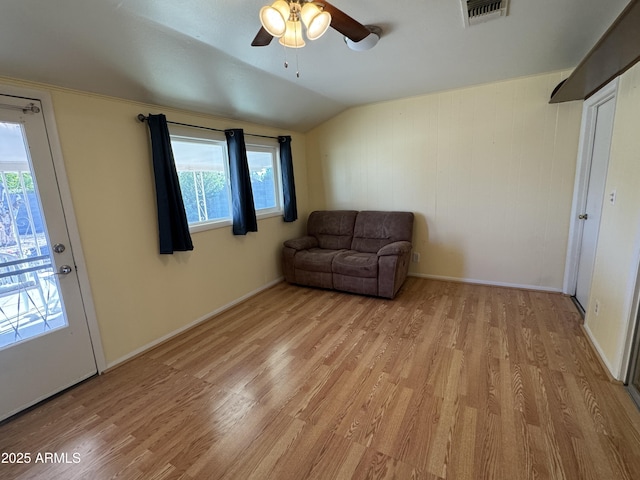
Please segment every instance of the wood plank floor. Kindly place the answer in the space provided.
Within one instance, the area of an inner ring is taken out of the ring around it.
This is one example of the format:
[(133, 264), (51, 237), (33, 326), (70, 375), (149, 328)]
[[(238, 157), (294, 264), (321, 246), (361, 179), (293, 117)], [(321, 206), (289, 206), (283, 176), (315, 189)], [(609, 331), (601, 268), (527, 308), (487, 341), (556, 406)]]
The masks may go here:
[[(622, 386), (609, 382), (580, 326), (581, 319), (569, 298), (555, 294), (409, 278), (395, 301), (378, 299), (279, 284), (219, 316), (100, 377), (96, 377), (0, 426), (0, 452), (30, 452), (31, 464), (0, 464), (1, 479), (350, 479), (378, 478), (419, 479), (640, 479), (640, 416)], [(47, 463), (34, 461), (47, 452), (59, 454)]]

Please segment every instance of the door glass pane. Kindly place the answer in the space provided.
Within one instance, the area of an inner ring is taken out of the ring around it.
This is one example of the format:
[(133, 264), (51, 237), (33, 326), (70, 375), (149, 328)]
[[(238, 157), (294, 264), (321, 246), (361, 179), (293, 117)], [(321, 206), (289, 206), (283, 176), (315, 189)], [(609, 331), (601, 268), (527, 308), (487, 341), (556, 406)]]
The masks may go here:
[(67, 322), (58, 292), (58, 278), (55, 274), (50, 254), (45, 225), (40, 206), (40, 202), (28, 153), (25, 134), (21, 125), (16, 123), (0, 122), (0, 349), (65, 326)]

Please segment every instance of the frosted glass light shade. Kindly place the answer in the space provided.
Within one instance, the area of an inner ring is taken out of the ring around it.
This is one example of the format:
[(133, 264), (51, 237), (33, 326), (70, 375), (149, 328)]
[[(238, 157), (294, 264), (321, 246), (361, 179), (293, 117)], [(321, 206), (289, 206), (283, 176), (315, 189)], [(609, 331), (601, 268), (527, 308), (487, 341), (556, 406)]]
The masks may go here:
[(279, 43), (286, 47), (293, 48), (301, 48), (305, 46), (305, 42), (302, 36), (302, 24), (298, 21), (286, 21), (286, 30), (284, 35), (279, 38)]
[(268, 33), (275, 37), (281, 37), (285, 34), (286, 28), (286, 24), (290, 15), (290, 8), (287, 2), (283, 0), (277, 0), (270, 6), (266, 6), (261, 9), (259, 14), (261, 23)]
[(312, 3), (305, 3), (301, 10), (300, 16), (307, 29), (306, 32), (308, 40), (314, 40), (320, 38), (326, 31), (329, 27), (331, 22), (331, 15), (327, 12), (322, 11), (318, 6)]

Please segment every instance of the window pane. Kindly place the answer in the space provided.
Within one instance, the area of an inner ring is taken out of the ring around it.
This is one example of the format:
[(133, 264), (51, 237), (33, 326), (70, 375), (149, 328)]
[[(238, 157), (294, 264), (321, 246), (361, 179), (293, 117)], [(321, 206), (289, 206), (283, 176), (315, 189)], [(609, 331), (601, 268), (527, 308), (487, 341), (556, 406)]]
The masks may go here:
[(271, 151), (247, 151), (248, 162), (255, 206), (256, 210), (272, 208), (276, 207), (276, 191), (274, 179), (274, 168), (273, 164), (274, 156)]
[(225, 153), (223, 146), (217, 142), (202, 140), (189, 140), (172, 138), (172, 146), (186, 213), (189, 224), (221, 219), (230, 217), (228, 184), (226, 178), (224, 163)]

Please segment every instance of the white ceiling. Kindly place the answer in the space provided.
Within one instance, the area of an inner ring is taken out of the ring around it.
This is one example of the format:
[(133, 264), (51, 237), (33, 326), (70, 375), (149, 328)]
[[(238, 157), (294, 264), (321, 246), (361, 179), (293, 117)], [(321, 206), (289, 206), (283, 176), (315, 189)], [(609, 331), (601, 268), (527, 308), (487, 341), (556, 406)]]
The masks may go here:
[[(304, 132), (351, 106), (406, 97), (499, 80), (575, 67), (625, 7), (629, 0), (511, 0), (509, 16), (465, 29), (463, 25), (460, 0), (332, 0), (332, 4), (362, 23), (379, 25), (384, 31), (378, 46), (367, 52), (349, 51), (340, 34), (331, 29), (321, 38), (299, 50), (285, 49), (274, 40), (267, 48), (249, 46), (260, 26), (258, 11), (268, 0), (0, 0), (0, 76), (20, 78), (156, 104), (239, 119)], [(285, 54), (290, 66), (284, 69)], [(301, 76), (296, 78), (296, 62)]]

